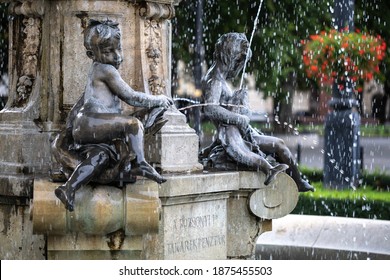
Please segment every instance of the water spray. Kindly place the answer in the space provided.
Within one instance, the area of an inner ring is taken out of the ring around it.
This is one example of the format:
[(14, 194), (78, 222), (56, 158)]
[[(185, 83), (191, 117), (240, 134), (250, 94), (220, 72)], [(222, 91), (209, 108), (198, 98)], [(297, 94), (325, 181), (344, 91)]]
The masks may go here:
[(259, 17), (263, 2), (263, 0), (261, 0), (257, 13), (254, 23), (254, 27), (252, 31), (250, 39), (249, 44), (245, 61), (244, 66), (242, 71), (242, 75), (240, 85), (240, 87), (238, 88), (242, 89), (243, 85), (244, 75), (245, 77), (246, 66), (248, 61), (248, 57), (250, 49), (254, 35), (255, 32), (257, 27)]
[[(244, 75), (245, 77), (246, 64), (247, 66), (249, 52), (252, 42), (257, 26), (259, 17), (263, 2), (263, 0), (261, 0), (257, 13), (254, 23), (254, 27), (252, 31), (250, 39), (246, 57), (243, 69), (240, 85), (240, 89), (242, 89), (243, 85)], [(181, 111), (186, 110), (195, 107), (199, 107), (213, 105), (237, 106), (241, 106), (242, 105), (222, 104), (216, 104), (208, 103), (210, 104), (203, 103), (199, 103), (199, 102), (184, 98), (175, 98), (174, 100), (182, 101), (186, 101), (190, 103), (192, 103), (193, 104), (179, 109), (177, 110)]]
[(174, 98), (174, 101), (185, 101), (191, 103), (192, 105), (185, 106), (178, 109), (179, 111), (183, 111), (188, 109), (196, 107), (215, 106), (235, 107), (240, 107), (244, 108), (246, 106), (240, 105), (220, 103), (200, 103), (200, 102), (185, 98)]

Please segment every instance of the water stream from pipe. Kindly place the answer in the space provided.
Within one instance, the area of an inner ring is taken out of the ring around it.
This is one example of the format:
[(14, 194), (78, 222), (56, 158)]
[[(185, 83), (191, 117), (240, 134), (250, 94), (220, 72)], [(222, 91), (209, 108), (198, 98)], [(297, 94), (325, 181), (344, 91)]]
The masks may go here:
[(244, 76), (245, 76), (246, 67), (248, 60), (248, 56), (252, 42), (255, 32), (257, 28), (258, 22), (259, 17), (263, 2), (263, 0), (261, 0), (257, 13), (254, 23), (254, 26), (251, 35), (248, 48), (247, 54), (242, 72), (241, 82), (240, 83), (240, 87), (238, 88), (242, 89), (243, 85)]

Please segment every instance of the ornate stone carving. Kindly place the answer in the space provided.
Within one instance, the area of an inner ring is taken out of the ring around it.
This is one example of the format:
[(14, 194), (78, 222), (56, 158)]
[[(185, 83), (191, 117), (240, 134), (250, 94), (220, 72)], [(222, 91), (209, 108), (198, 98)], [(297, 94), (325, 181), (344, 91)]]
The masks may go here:
[(147, 47), (146, 51), (150, 73), (148, 80), (149, 89), (153, 95), (161, 94), (165, 94), (166, 89), (166, 85), (163, 79), (159, 75), (159, 68), (161, 61), (162, 48), (161, 43), (161, 27), (159, 22), (155, 20), (145, 20), (145, 34), (144, 32)]
[(146, 19), (157, 20), (164, 20), (172, 18), (176, 15), (175, 14), (174, 8), (172, 4), (165, 4), (150, 2), (145, 2), (143, 6), (141, 7), (139, 12), (141, 17), (142, 17)]
[(21, 76), (18, 81), (17, 86), (17, 97), (18, 95), (16, 102), (18, 104), (23, 103), (23, 101), (28, 99), (28, 97), (31, 92), (33, 81), (30, 77), (26, 76)]
[(20, 0), (17, 2), (12, 2), (10, 6), (10, 13), (16, 15), (21, 15), (29, 17), (42, 17), (44, 14), (44, 0)]
[(29, 17), (22, 16), (25, 17), (21, 20), (22, 24), (20, 36), (21, 38), (21, 50), (18, 54), (18, 65), (20, 65), (18, 83), (17, 81), (16, 97), (14, 101), (14, 106), (20, 107), (25, 105), (31, 93), (33, 86), (34, 81), (37, 75), (39, 50), (41, 37), (41, 18)]

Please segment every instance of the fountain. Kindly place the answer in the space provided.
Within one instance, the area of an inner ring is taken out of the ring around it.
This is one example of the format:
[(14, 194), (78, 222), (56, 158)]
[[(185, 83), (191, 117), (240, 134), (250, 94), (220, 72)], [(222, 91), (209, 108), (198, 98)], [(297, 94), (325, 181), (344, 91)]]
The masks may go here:
[[(168, 180), (162, 184), (141, 177), (134, 183), (95, 183), (84, 186), (75, 194), (75, 211), (67, 211), (53, 192), (60, 183), (52, 181), (61, 165), (53, 158), (50, 146), (53, 139), (63, 129), (68, 114), (83, 92), (91, 63), (84, 50), (82, 33), (91, 19), (102, 20), (110, 19), (118, 23), (122, 33), (122, 45), (125, 58), (119, 71), (125, 82), (135, 90), (154, 95), (170, 95), (170, 20), (174, 15), (174, 8), (180, 1), (175, 0), (125, 1), (101, 1), (83, 0), (61, 1), (1, 0), (9, 3), (10, 16), (9, 97), (6, 106), (0, 113), (0, 186), (2, 229), (0, 237), (0, 259), (218, 259), (253, 258), (256, 240), (259, 235), (272, 229), (272, 219), (283, 217), (292, 211), (298, 201), (298, 190), (294, 180), (282, 172), (265, 187), (265, 174), (254, 171), (206, 171), (198, 161), (199, 139), (194, 130), (188, 126), (184, 115), (172, 106), (162, 117), (168, 121), (155, 136), (145, 139), (145, 158)], [(135, 109), (124, 104), (123, 113), (132, 113)]]

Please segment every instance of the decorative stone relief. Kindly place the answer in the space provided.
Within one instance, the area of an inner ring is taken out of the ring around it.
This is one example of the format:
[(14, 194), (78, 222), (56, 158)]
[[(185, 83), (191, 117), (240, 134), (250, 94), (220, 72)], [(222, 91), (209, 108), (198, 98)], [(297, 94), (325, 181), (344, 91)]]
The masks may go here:
[(28, 99), (28, 97), (31, 92), (32, 87), (33, 83), (33, 79), (32, 79), (28, 76), (24, 75), (19, 78), (17, 85), (17, 93), (18, 99), (17, 97), (16, 103), (19, 104), (23, 103), (23, 101)]
[(139, 11), (140, 16), (144, 19), (144, 34), (147, 58), (149, 67), (148, 84), (150, 92), (155, 95), (158, 94), (166, 94), (166, 82), (161, 76), (160, 70), (162, 61), (161, 62), (162, 55), (162, 29), (161, 22), (171, 18), (174, 16), (174, 9), (173, 5), (150, 2), (144, 2)]
[(164, 94), (165, 92), (166, 85), (163, 79), (159, 75), (159, 69), (161, 54), (162, 53), (161, 46), (161, 28), (159, 22), (155, 20), (145, 20), (145, 38), (148, 42), (146, 52), (149, 64), (150, 76), (148, 80), (149, 89), (153, 95)]
[(173, 5), (169, 4), (164, 4), (149, 2), (145, 2), (145, 3), (140, 9), (140, 16), (147, 19), (156, 20), (166, 20), (174, 17), (175, 15), (174, 9)]
[(12, 14), (19, 15), (23, 15), (29, 17), (36, 17), (43, 16), (44, 14), (44, 0), (20, 0), (17, 2), (12, 2), (10, 6), (10, 11)]
[(17, 82), (16, 95), (13, 101), (13, 106), (18, 107), (24, 107), (30, 97), (34, 82), (37, 76), (38, 69), (39, 51), (41, 41), (42, 21), (40, 17), (44, 14), (44, 10), (43, 1), (24, 1), (20, 2), (12, 3), (10, 7), (10, 13), (17, 17), (14, 21), (16, 25), (14, 28), (21, 30), (19, 32), (13, 31), (20, 38), (15, 38), (14, 43), (18, 42), (17, 52), (14, 58), (17, 66)]

